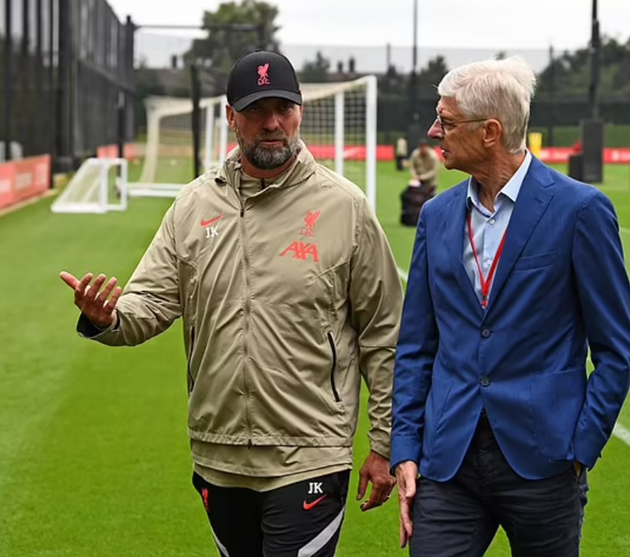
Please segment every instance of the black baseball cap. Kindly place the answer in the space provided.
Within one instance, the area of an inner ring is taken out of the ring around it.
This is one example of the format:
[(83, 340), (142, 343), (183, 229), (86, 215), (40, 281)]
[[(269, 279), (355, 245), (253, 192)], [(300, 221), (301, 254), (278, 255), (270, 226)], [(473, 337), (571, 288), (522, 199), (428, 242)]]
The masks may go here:
[(259, 50), (241, 57), (234, 65), (228, 77), (227, 90), (227, 102), (239, 113), (252, 103), (264, 98), (281, 98), (302, 105), (302, 96), (295, 71), (290, 61), (283, 54)]

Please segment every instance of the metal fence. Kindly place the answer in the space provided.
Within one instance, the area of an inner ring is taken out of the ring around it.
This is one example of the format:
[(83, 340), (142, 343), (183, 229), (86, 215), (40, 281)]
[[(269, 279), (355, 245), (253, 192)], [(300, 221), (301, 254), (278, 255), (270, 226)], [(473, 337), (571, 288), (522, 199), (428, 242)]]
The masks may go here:
[[(64, 170), (76, 167), (81, 159), (95, 153), (98, 146), (117, 142), (117, 104), (123, 100), (129, 101), (133, 91), (133, 23), (121, 23), (105, 0), (1, 0), (0, 5), (0, 56), (3, 68), (0, 77), (0, 155), (6, 158), (52, 153), (56, 168)], [(133, 133), (133, 103), (128, 102), (126, 134), (129, 139)]]

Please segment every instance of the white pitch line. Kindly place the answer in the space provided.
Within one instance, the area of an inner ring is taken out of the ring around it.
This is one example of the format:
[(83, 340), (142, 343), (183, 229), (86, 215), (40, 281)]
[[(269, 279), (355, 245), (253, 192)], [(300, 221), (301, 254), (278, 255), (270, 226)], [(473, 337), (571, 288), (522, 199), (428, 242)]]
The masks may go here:
[(624, 234), (630, 234), (630, 229), (628, 228), (620, 228), (620, 232)]
[(403, 282), (407, 283), (408, 281), (408, 273), (399, 267), (397, 269), (399, 277), (400, 277)]
[(616, 423), (613, 430), (613, 435), (622, 441), (627, 445), (630, 446), (630, 431), (619, 423)]

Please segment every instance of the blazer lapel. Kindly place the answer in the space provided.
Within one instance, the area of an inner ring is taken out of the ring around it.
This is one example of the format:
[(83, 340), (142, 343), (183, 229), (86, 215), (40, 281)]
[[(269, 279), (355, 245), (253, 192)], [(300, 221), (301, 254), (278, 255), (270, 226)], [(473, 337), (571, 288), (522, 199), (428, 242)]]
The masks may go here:
[(467, 214), (466, 200), (467, 182), (460, 187), (457, 195), (454, 198), (449, 208), (448, 214), (450, 223), (447, 227), (448, 246), (454, 274), (465, 297), (473, 306), (478, 313), (482, 314), (482, 309), (474, 289), (474, 286), (467, 273), (463, 262), (466, 214)]
[(497, 267), (496, 274), (491, 289), (487, 311), (491, 308), (493, 302), (496, 298), (534, 230), (544, 213), (550, 201), (553, 197), (553, 193), (547, 186), (553, 183), (553, 179), (543, 164), (533, 157), (528, 173), (522, 185), (509, 222), (503, 252)]

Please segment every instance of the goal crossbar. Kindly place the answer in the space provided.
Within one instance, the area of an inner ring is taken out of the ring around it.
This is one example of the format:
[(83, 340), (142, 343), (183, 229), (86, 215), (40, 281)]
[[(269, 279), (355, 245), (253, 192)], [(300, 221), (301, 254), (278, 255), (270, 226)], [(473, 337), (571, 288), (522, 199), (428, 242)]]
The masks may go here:
[[(301, 85), (303, 95), (304, 113), (301, 132), (307, 146), (317, 159), (363, 187), (371, 207), (376, 208), (377, 110), (377, 78), (373, 74), (350, 81), (329, 83), (305, 83)], [(171, 194), (176, 196), (177, 188), (174, 184), (159, 188), (159, 175), (165, 177), (172, 173), (169, 165), (176, 167), (183, 164), (188, 167), (193, 155), (191, 117), (193, 106), (191, 99), (160, 97), (150, 97), (145, 103), (147, 110), (147, 144), (145, 158), (139, 184), (130, 184), (130, 196), (150, 195), (153, 190), (160, 196)], [(218, 97), (204, 98), (199, 102), (204, 121), (202, 143), (204, 167), (206, 171), (214, 164), (222, 164), (236, 140), (226, 121), (227, 98), (223, 95)]]

